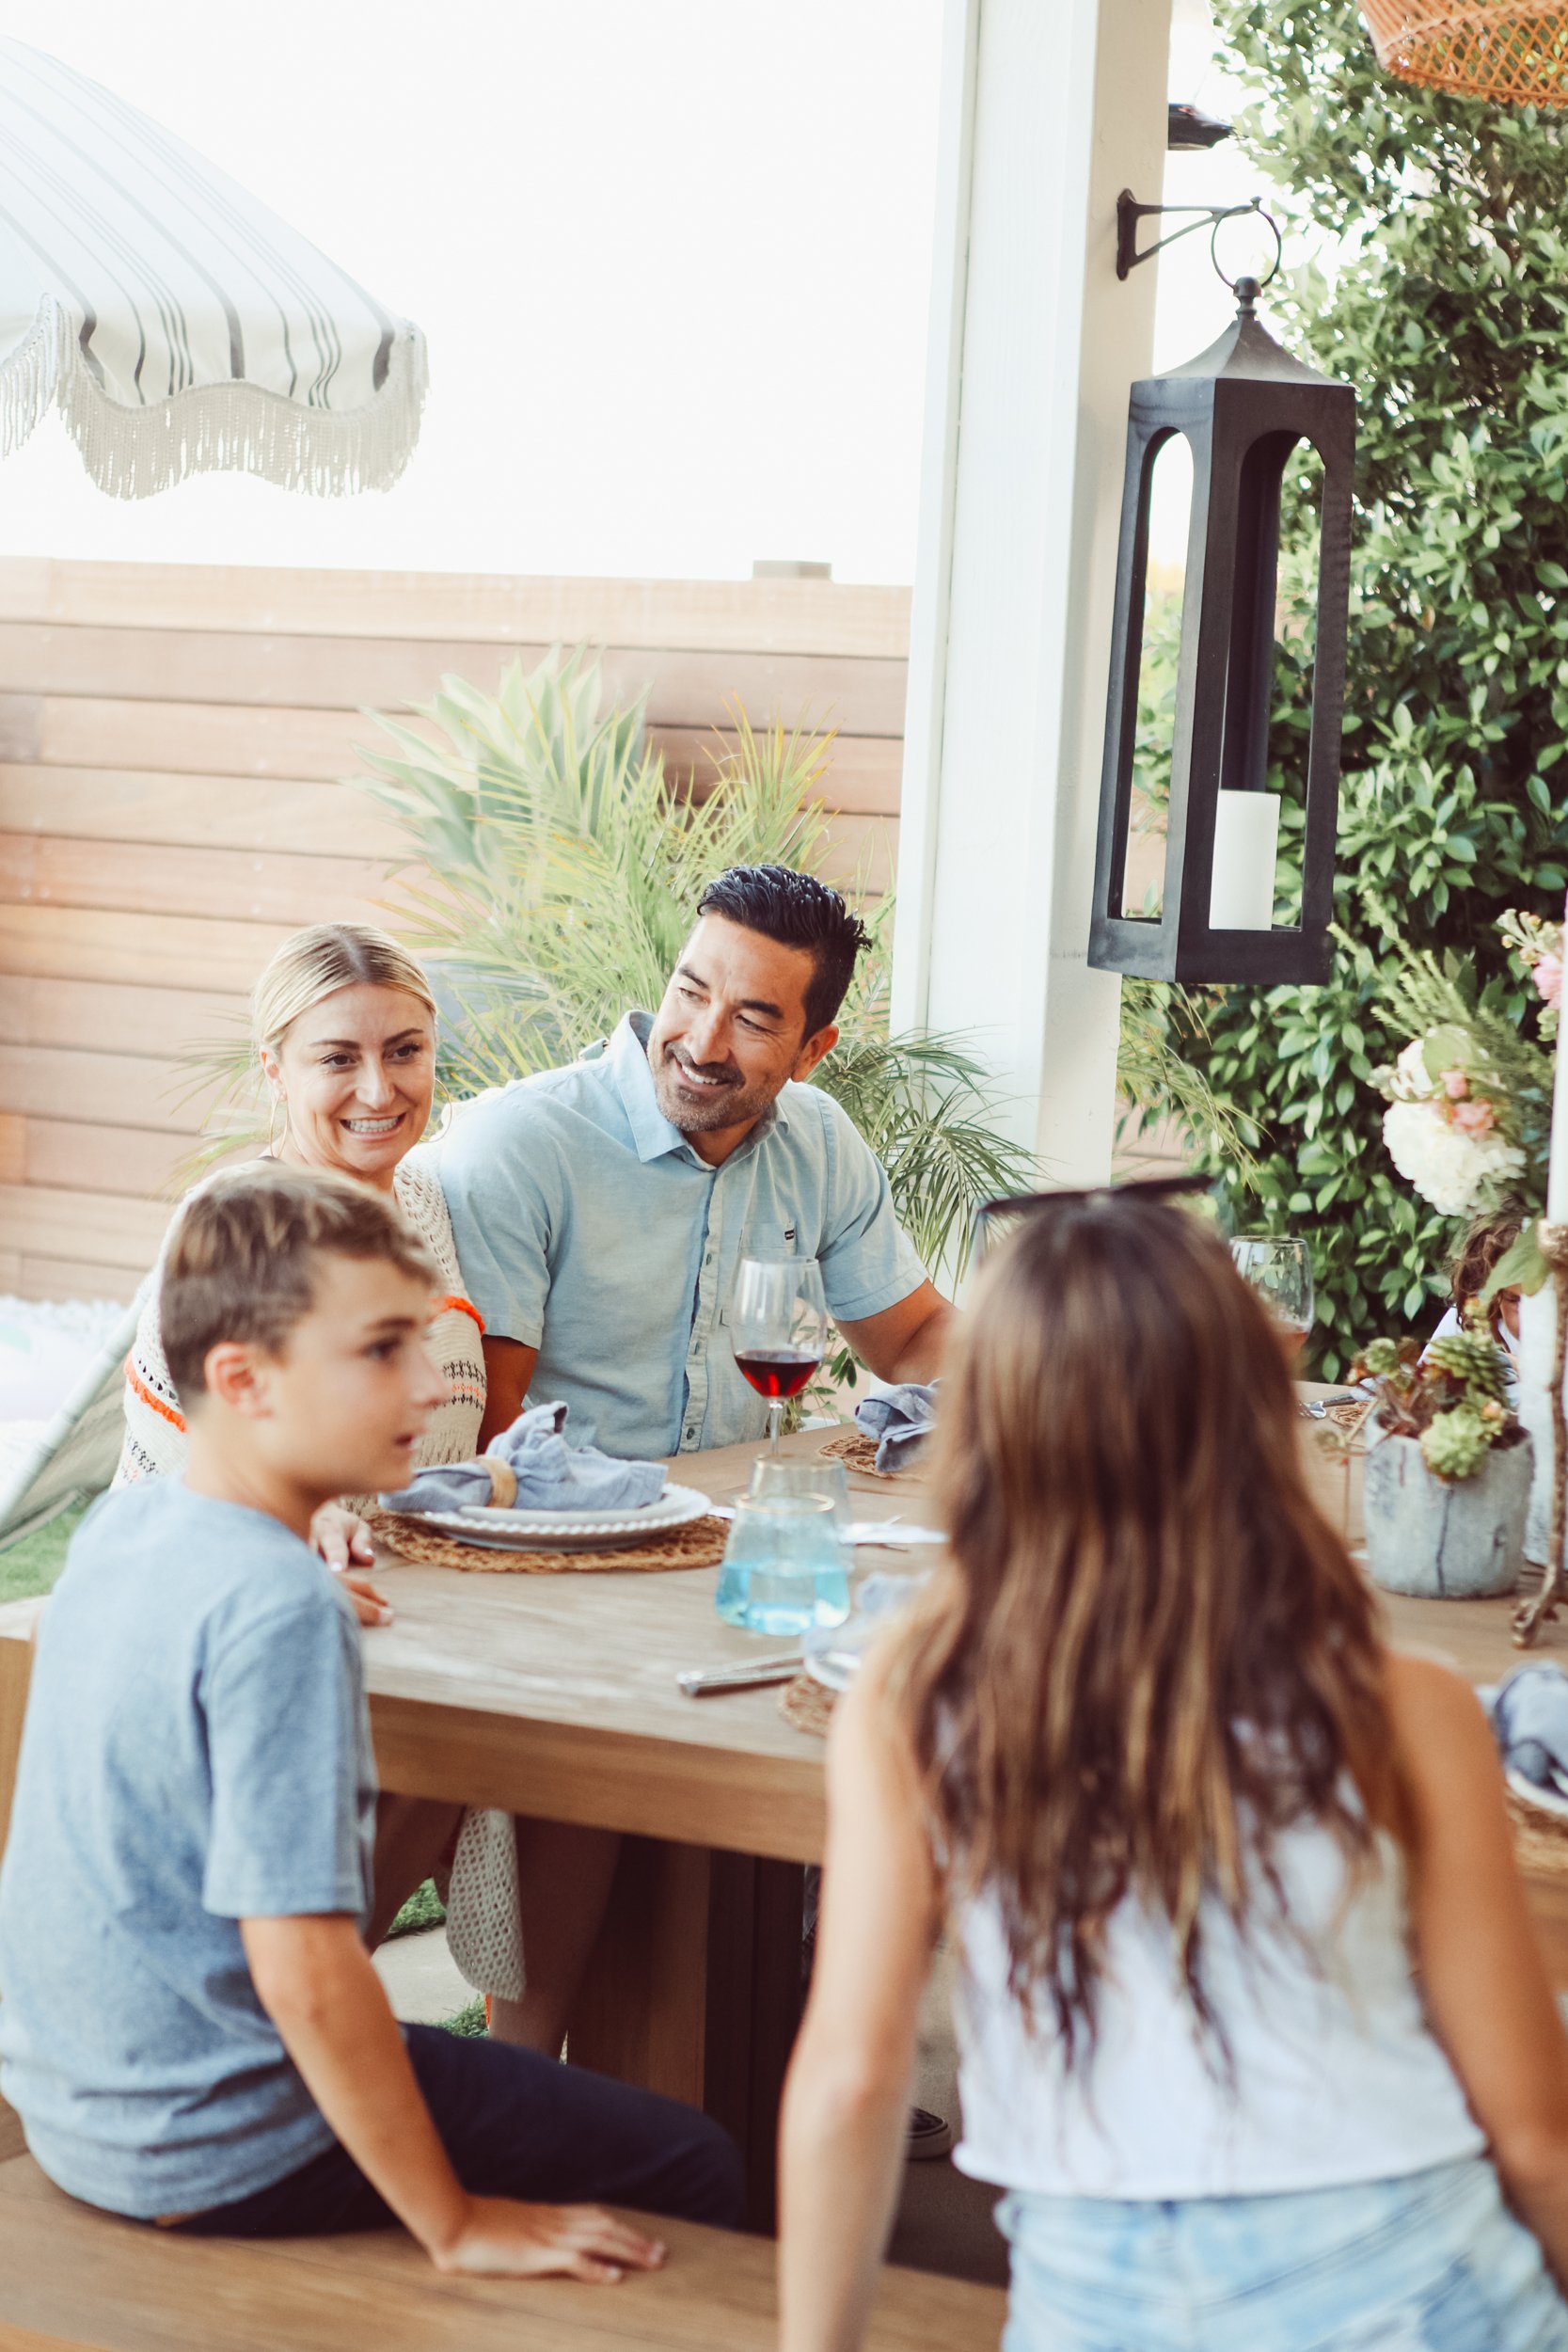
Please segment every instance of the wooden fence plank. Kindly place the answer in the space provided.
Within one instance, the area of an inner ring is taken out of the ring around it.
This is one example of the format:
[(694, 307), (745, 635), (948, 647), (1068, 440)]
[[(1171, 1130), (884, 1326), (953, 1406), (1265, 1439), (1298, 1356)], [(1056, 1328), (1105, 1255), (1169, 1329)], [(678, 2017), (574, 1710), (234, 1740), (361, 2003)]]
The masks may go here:
[(186, 1100), (194, 1073), (171, 1058), (65, 1051), (53, 1047), (0, 1044), (0, 1099), (8, 1110), (37, 1120), (82, 1120), (90, 1115), (116, 1129), (135, 1129), (176, 1138), (186, 1151), (202, 1127), (203, 1103)]
[(198, 631), (253, 630), (331, 636), (381, 636), (548, 644), (594, 641), (632, 647), (677, 646), (903, 659), (908, 651), (909, 589), (809, 580), (661, 581), (204, 565), (55, 562), (12, 558), (0, 563), (0, 614), (13, 620)]
[(332, 780), (353, 773), (358, 766), (357, 746), (374, 744), (379, 734), (373, 720), (353, 713), (102, 698), (43, 697), (35, 760), (53, 765)]
[[(28, 698), (0, 697), (0, 755), (23, 764), (338, 781), (361, 771), (360, 750), (388, 749), (373, 720), (356, 713), (101, 698), (42, 697), (34, 750), (7, 749), (25, 733), (20, 719), (8, 738), (5, 731), (5, 707)], [(902, 741), (895, 738), (842, 736), (833, 746), (823, 796), (834, 804), (862, 808), (869, 805), (857, 793), (896, 791), (902, 762)], [(675, 773), (711, 774), (713, 755), (734, 745), (724, 730), (654, 727), (649, 736)]]
[(68, 1261), (84, 1259), (141, 1272), (153, 1263), (168, 1220), (171, 1204), (124, 1196), (29, 1185), (0, 1185), (0, 1248)]
[[(135, 1126), (31, 1118), (15, 1122), (23, 1129), (22, 1172), (0, 1180), (39, 1186), (143, 1197), (173, 1202), (184, 1189), (182, 1175), (191, 1159), (198, 1140), (191, 1135), (161, 1134)], [(91, 1104), (96, 1120), (102, 1106)]]
[[(903, 756), (901, 739), (841, 736), (834, 741), (820, 795), (824, 805), (848, 813), (896, 815)], [(689, 730), (659, 728), (650, 730), (651, 739), (663, 753), (670, 771), (678, 778), (691, 776), (698, 791), (713, 773), (714, 755), (734, 749), (736, 738), (721, 729)]]
[(406, 837), (366, 790), (349, 784), (25, 765), (0, 766), (0, 832), (40, 833), (88, 840), (155, 843), (392, 859), (406, 855)]
[(0, 833), (0, 903), (112, 909), (146, 913), (201, 911), (205, 915), (295, 927), (322, 921), (384, 921), (377, 903), (387, 885), (388, 868), (365, 860), (54, 838)]
[[(517, 655), (531, 669), (549, 652), (546, 643), (505, 647), (476, 641), (339, 638), (0, 622), (0, 692), (356, 711), (364, 707), (397, 710), (430, 698), (449, 672), (493, 691), (504, 664)], [(834, 723), (848, 735), (897, 736), (902, 732), (906, 665), (902, 660), (664, 646), (627, 649), (610, 644), (600, 655), (606, 695), (629, 701), (647, 691), (650, 723), (702, 728), (736, 697), (756, 724), (780, 714), (786, 723)]]
[[(0, 973), (0, 1040), (12, 1045), (43, 1047), (113, 1057), (127, 1056), (166, 1061), (191, 1043), (247, 1033), (247, 1008), (245, 996), (203, 991), (114, 985), (71, 977), (41, 979), (20, 977)], [(0, 941), (3, 945), (5, 917), (0, 914)]]
[[(29, 1253), (10, 1259), (17, 1271), (5, 1283), (11, 1294), (25, 1299), (58, 1302), (76, 1299), (131, 1301), (146, 1268), (104, 1264), (75, 1254), (63, 1259)], [(0, 1251), (0, 1279), (8, 1259)]]
[[(408, 838), (366, 786), (351, 781), (309, 781), (132, 770), (0, 764), (0, 832), (31, 833), (90, 840), (136, 841), (394, 860), (407, 855)], [(899, 798), (897, 765), (869, 749), (863, 763), (858, 739), (840, 739), (824, 804), (847, 814), (896, 817)], [(695, 772), (698, 798), (713, 771), (709, 753), (720, 747), (711, 733), (689, 729), (667, 739), (684, 773)]]
[(12, 905), (0, 908), (0, 971), (39, 979), (84, 980), (177, 990), (244, 993), (293, 926), (214, 920), (202, 917), (111, 913), (68, 908)]

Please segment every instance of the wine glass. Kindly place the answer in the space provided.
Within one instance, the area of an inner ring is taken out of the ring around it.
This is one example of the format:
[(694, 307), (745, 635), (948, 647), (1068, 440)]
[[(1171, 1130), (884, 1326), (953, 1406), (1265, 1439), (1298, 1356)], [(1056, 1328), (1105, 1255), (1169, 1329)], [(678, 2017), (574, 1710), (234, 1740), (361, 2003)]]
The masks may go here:
[(744, 1258), (737, 1266), (729, 1311), (731, 1343), (737, 1367), (750, 1385), (768, 1401), (769, 1411), (769, 1450), (777, 1454), (783, 1403), (803, 1391), (824, 1359), (827, 1338), (827, 1310), (819, 1268), (816, 1260), (794, 1257)]
[(1288, 1359), (1293, 1363), (1301, 1353), (1312, 1326), (1314, 1304), (1312, 1263), (1307, 1243), (1299, 1238), (1245, 1233), (1230, 1242), (1231, 1256), (1244, 1279), (1259, 1293), (1273, 1317)]

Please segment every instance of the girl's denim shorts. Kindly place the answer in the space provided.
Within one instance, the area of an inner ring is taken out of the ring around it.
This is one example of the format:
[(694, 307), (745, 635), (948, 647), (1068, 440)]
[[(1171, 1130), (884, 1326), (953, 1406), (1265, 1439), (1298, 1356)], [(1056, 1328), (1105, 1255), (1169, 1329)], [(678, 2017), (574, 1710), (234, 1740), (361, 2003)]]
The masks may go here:
[(1002, 2352), (1568, 2352), (1568, 2308), (1549, 2276), (1536, 2239), (1505, 2207), (1492, 2163), (1474, 2156), (1399, 2178), (1307, 2192), (1166, 2202), (1008, 2195), (996, 2215), (1011, 2248), (1011, 2293)]

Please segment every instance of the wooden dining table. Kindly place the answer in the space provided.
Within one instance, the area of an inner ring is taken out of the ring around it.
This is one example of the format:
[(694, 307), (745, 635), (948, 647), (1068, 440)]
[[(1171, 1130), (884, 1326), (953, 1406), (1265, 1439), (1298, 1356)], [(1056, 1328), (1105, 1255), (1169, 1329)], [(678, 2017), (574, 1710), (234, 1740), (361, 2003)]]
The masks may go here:
[[(786, 1646), (731, 1628), (714, 1611), (718, 1569), (506, 1574), (412, 1565), (388, 1553), (376, 1565), (395, 1622), (365, 1633), (364, 1655), (378, 1766), (385, 1788), (624, 1832), (626, 1838), (604, 1928), (567, 2035), (573, 2059), (702, 2106), (731, 2128), (749, 2161), (753, 2225), (770, 2226), (774, 2191), (773, 2147), (780, 2086), (802, 2002), (803, 1867), (821, 1858), (824, 1826), (824, 1741), (784, 1720), (777, 1687), (690, 1699), (678, 1687), (681, 1671), (738, 1661)], [(1511, 1602), (1427, 1602), (1387, 1597), (1391, 1637), (1448, 1656), (1472, 1681), (1495, 1680), (1520, 1661), (1510, 1640)], [(0, 1841), (9, 1806), (33, 1630), (43, 1601), (0, 1608)], [(849, 1472), (856, 1517), (926, 1524), (932, 1505), (918, 1467), (891, 1481)], [(758, 1448), (751, 1443), (677, 1458), (673, 1472), (722, 1504), (745, 1491)], [(1322, 1502), (1356, 1537), (1354, 1469), (1324, 1463), (1312, 1424), (1303, 1420), (1303, 1445)], [(1530, 1898), (1560, 1984), (1568, 1985), (1568, 1903), (1556, 1880), (1534, 1879)], [(932, 1551), (879, 1549), (858, 1554), (860, 1569), (929, 1562)], [(831, 1432), (784, 1438), (788, 1457), (813, 1459)], [(1568, 1625), (1550, 1626), (1539, 1654), (1568, 1656)]]

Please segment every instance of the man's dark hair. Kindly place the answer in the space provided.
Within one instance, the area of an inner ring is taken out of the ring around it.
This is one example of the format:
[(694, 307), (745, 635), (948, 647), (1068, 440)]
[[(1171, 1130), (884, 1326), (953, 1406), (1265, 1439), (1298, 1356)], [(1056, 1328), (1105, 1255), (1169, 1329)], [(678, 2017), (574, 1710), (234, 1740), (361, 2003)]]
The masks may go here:
[(816, 970), (804, 995), (806, 1036), (813, 1036), (834, 1021), (848, 988), (859, 953), (869, 942), (869, 932), (840, 894), (810, 875), (777, 865), (735, 866), (707, 884), (698, 907), (698, 915), (714, 914), (788, 946), (811, 952)]

